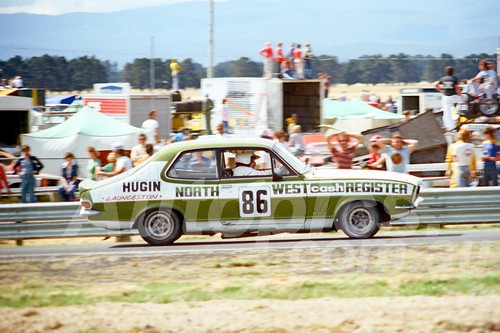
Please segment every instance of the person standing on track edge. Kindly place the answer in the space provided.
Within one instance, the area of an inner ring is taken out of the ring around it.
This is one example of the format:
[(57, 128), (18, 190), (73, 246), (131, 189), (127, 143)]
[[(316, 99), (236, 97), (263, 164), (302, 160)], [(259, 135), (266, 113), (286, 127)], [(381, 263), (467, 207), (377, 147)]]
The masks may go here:
[(30, 147), (27, 145), (23, 145), (22, 150), (23, 156), (17, 160), (14, 166), (14, 174), (20, 173), (21, 179), (21, 201), (24, 203), (31, 203), (36, 201), (35, 193), (35, 189), (36, 181), (34, 176), (38, 174), (43, 167), (43, 165), (37, 157), (30, 155)]

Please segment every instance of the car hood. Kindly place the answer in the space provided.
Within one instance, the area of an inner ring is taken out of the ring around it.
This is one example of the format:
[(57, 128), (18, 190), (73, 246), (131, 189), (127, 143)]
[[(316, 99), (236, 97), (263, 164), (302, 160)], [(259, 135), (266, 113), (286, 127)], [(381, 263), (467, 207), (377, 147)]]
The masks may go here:
[(365, 170), (349, 169), (351, 170), (340, 169), (328, 167), (321, 167), (317, 168), (313, 168), (305, 174), (306, 180), (325, 180), (329, 179), (340, 180), (384, 180), (405, 182), (417, 185), (421, 185), (422, 181), (420, 178), (406, 174), (385, 171)]

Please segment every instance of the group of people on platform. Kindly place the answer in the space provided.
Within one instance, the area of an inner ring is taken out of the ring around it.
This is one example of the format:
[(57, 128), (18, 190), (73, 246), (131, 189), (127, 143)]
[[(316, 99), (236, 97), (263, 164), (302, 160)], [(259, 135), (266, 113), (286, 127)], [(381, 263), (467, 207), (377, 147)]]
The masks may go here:
[(280, 74), (276, 76), (286, 79), (313, 79), (312, 59), (314, 58), (311, 46), (308, 42), (304, 47), (298, 43), (292, 43), (286, 57), (283, 48), (283, 42), (278, 42), (274, 51), (270, 42), (267, 42), (263, 48), (258, 52), (264, 59), (264, 77), (269, 78), (273, 77), (273, 74)]
[(455, 71), (454, 67), (450, 66), (445, 67), (444, 72), (446, 74), (434, 83), (434, 87), (443, 94), (442, 98), (443, 120), (444, 126), (448, 132), (456, 129), (456, 124), (453, 118), (452, 109), (455, 105), (459, 109), (463, 108), (467, 109), (470, 102), (480, 102), (481, 98), (491, 99), (496, 98), (498, 86), (498, 76), (494, 69), (494, 64), (491, 60), (483, 59), (479, 63), (479, 72), (475, 77), (465, 81), (461, 88), (459, 79), (454, 75)]

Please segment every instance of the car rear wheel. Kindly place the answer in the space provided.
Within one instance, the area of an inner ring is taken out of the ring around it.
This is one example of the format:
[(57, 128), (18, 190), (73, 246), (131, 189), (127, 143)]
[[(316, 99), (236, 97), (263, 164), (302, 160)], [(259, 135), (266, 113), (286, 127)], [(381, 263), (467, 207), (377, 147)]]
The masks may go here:
[(344, 208), (343, 208), (339, 219), (340, 223), (340, 227), (346, 235), (347, 235), (351, 238), (368, 238), (374, 236), (378, 231), (380, 227), (380, 215), (376, 207), (373, 203), (369, 202), (356, 201), (349, 204)]
[(180, 219), (176, 213), (169, 209), (154, 209), (156, 210), (151, 210), (144, 214), (139, 221), (138, 226), (139, 233), (144, 240), (151, 245), (170, 245), (182, 235), (182, 224)]

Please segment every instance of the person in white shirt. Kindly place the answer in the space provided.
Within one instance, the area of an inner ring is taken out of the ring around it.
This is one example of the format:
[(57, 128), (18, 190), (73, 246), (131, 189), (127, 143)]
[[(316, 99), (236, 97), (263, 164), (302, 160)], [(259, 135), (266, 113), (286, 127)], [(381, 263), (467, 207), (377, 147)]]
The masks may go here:
[(159, 128), (159, 124), (157, 120), (157, 111), (154, 109), (149, 112), (149, 119), (148, 119), (143, 122), (141, 127), (147, 131), (148, 131), (147, 142), (145, 143), (149, 143), (154, 144), (160, 142), (161, 138), (160, 139)]
[(475, 177), (476, 166), (475, 147), (473, 144), (469, 143), (470, 139), (470, 132), (462, 128), (459, 132), (459, 137), (457, 141), (449, 147), (453, 169), (456, 174), (456, 182), (458, 187), (470, 187), (471, 179)]
[(132, 169), (132, 162), (130, 158), (126, 156), (125, 151), (123, 145), (117, 143), (114, 147), (114, 151), (116, 158), (116, 163), (115, 168), (114, 170), (110, 172), (106, 172), (102, 171), (98, 172), (97, 175), (107, 177), (112, 177), (125, 172), (131, 169)]
[(226, 132), (225, 131), (225, 127), (223, 123), (219, 123), (216, 128), (217, 133), (216, 136), (219, 137), (226, 137), (228, 136)]
[(146, 151), (146, 135), (144, 134), (140, 134), (138, 138), (139, 142), (136, 146), (133, 147), (131, 151), (130, 157), (134, 166), (138, 164), (138, 160), (142, 158), (143, 157), (148, 155)]
[(256, 170), (255, 168), (256, 164), (255, 160), (256, 160), (260, 157), (251, 152), (243, 152), (245, 153), (240, 153), (236, 155), (235, 160), (236, 164), (236, 168), (233, 169), (233, 176), (237, 177), (242, 176), (267, 176), (272, 175), (272, 170), (268, 169), (269, 170)]
[(290, 152), (296, 156), (299, 156), (303, 154), (305, 150), (305, 146), (303, 140), (303, 136), (301, 132), (301, 126), (299, 125), (294, 125), (292, 128), (292, 132), (290, 135), (288, 143), (288, 148)]

